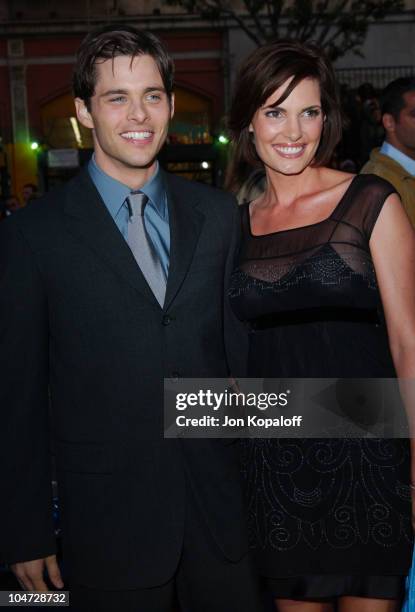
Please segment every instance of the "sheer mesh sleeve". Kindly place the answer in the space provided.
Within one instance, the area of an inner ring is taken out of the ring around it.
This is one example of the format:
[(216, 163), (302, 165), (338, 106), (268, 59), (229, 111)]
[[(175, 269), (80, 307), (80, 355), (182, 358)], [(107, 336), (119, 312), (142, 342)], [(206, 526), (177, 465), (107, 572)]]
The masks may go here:
[(387, 181), (375, 175), (361, 175), (360, 186), (359, 192), (356, 196), (356, 200), (355, 205), (351, 208), (351, 213), (357, 215), (361, 208), (361, 217), (360, 221), (362, 231), (365, 236), (367, 241), (369, 241), (376, 222), (384, 204), (389, 195), (396, 192), (395, 188)]
[(396, 190), (386, 181), (374, 175), (356, 175), (330, 216), (322, 221), (304, 226), (257, 236), (253, 235), (251, 230), (248, 205), (240, 206), (243, 236), (238, 267), (232, 277), (230, 296), (235, 311), (242, 320), (251, 320), (262, 316), (301, 309), (342, 308), (356, 309), (374, 312), (380, 311), (381, 307), (375, 271), (369, 248), (369, 238), (386, 198)]

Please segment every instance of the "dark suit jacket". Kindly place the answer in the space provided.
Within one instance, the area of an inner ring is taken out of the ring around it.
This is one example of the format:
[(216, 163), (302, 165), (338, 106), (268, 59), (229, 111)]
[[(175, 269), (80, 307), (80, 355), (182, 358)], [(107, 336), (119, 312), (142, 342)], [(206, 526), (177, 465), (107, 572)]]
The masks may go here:
[[(53, 431), (62, 519), (64, 557), (71, 580), (92, 586), (130, 589), (160, 584), (172, 577), (180, 556), (185, 511), (186, 487), (191, 486), (212, 533), (224, 555), (235, 561), (245, 552), (244, 522), (236, 446), (219, 440), (163, 440), (163, 377), (227, 377), (229, 366), (228, 354), (242, 355), (241, 346), (226, 351), (223, 328), (229, 329), (230, 344), (238, 337), (229, 327), (231, 319), (223, 310), (225, 281), (232, 267), (239, 227), (237, 209), (231, 195), (166, 174), (171, 234), (171, 256), (165, 306), (161, 310), (127, 246), (85, 170), (63, 188), (40, 199), (0, 225), (0, 330), (2, 362), (0, 443), (1, 461), (0, 546), (2, 559), (11, 562), (35, 559), (55, 552), (51, 511), (49, 429)], [(52, 400), (51, 420), (48, 416), (48, 385)]]

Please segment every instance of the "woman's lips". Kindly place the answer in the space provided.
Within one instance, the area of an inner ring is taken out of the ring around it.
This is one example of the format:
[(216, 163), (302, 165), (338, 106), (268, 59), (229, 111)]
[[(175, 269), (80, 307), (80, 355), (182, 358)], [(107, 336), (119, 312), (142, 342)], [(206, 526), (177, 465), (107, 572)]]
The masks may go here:
[(305, 150), (306, 145), (273, 145), (273, 149), (282, 157), (288, 159), (292, 159), (296, 158), (301, 157)]

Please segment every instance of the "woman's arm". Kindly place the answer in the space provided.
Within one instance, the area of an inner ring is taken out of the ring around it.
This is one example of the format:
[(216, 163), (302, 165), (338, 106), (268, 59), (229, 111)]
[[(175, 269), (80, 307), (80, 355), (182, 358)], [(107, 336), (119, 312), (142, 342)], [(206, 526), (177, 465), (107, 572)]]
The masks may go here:
[(398, 196), (394, 194), (388, 197), (374, 227), (369, 244), (375, 268), (386, 320), (391, 352), (397, 374), (400, 380), (401, 393), (407, 413), (411, 435), (411, 468), (413, 524), (415, 530), (415, 367), (415, 233)]

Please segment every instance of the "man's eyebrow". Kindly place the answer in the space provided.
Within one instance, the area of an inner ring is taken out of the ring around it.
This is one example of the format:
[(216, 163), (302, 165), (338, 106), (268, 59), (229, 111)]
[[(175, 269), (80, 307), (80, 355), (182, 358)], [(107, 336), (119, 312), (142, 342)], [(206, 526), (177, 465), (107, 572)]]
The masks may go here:
[(126, 95), (128, 92), (126, 90), (120, 89), (114, 89), (112, 90), (108, 90), (100, 95), (100, 97), (103, 97), (111, 95), (121, 94)]
[(150, 86), (145, 88), (144, 92), (147, 93), (153, 91), (159, 91), (165, 93), (166, 91), (164, 87), (160, 85), (153, 85), (155, 86)]
[[(104, 97), (112, 95), (128, 95), (128, 91), (124, 89), (110, 89), (101, 94), (100, 93), (100, 97)], [(148, 93), (152, 91), (159, 91), (165, 93), (165, 89), (163, 86), (159, 85), (155, 85), (153, 86), (149, 86), (144, 89), (144, 93)]]

